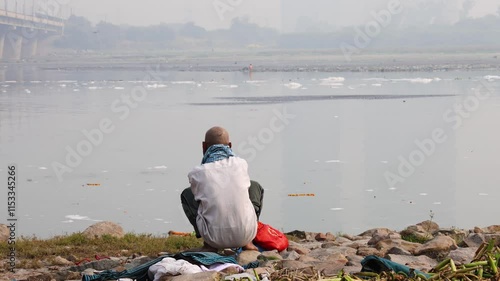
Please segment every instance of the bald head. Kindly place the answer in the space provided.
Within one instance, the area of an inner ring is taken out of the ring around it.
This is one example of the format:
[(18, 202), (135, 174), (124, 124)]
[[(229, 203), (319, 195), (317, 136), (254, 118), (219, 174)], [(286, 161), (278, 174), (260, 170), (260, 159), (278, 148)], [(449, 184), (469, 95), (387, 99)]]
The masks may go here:
[(213, 145), (220, 144), (227, 145), (231, 148), (231, 143), (229, 140), (229, 134), (224, 128), (217, 126), (211, 128), (207, 131), (205, 135), (205, 139), (203, 143), (203, 152), (205, 153), (208, 148)]

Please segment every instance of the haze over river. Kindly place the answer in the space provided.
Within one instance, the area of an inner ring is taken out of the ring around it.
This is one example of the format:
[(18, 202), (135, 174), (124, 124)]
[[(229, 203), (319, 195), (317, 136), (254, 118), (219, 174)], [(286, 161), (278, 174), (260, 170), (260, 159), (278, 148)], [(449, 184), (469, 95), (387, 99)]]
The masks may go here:
[(3, 190), (0, 197), (1, 223), (7, 223), (7, 166), (14, 163), (18, 171), (16, 194), (17, 235), (44, 237), (81, 231), (99, 220), (113, 221), (122, 225), (126, 232), (164, 234), (170, 230), (193, 231), (180, 206), (180, 192), (188, 186), (187, 173), (202, 160), (201, 142), (207, 129), (217, 124), (229, 130), (235, 154), (248, 160), (251, 178), (260, 182), (265, 189), (264, 206), (260, 220), (284, 231), (298, 230), (355, 233), (374, 227), (385, 227), (400, 230), (409, 225), (431, 218), (443, 227), (467, 228), (498, 224), (498, 204), (500, 197), (500, 73), (487, 70), (426, 72), (328, 72), (314, 71), (288, 72), (200, 71), (173, 71), (144, 66), (144, 69), (68, 69), (25, 67), (5, 68), (0, 83), (0, 172)]

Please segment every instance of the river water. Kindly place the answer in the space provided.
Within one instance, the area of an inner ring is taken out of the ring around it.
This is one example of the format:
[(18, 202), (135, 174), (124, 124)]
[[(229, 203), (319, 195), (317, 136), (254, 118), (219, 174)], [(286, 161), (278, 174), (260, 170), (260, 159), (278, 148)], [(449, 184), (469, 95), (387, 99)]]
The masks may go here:
[(372, 227), (388, 227), (399, 231), (409, 225), (431, 218), (441, 226), (466, 228), (498, 224), (498, 201), (500, 197), (500, 132), (500, 74), (493, 71), (407, 72), (259, 72), (161, 71), (154, 68), (109, 70), (19, 68), (4, 72), (0, 80), (0, 173), (3, 184), (0, 206), (2, 223), (7, 223), (7, 166), (15, 163), (18, 173), (16, 199), (17, 235), (44, 237), (81, 231), (95, 222), (103, 220), (118, 222), (128, 232), (164, 235), (170, 230), (193, 231), (180, 206), (179, 193), (188, 186), (187, 173), (202, 160), (201, 142), (206, 130), (215, 125), (223, 126), (229, 131), (235, 152), (249, 162), (251, 178), (260, 182), (265, 189), (264, 208), (260, 220), (284, 231), (300, 230), (357, 233)]

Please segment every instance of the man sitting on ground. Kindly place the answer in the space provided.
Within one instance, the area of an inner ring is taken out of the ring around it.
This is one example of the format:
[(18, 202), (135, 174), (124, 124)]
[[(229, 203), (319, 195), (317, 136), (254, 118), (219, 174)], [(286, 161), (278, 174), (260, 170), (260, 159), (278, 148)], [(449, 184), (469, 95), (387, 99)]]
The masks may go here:
[(188, 175), (190, 186), (181, 193), (181, 201), (183, 209), (188, 219), (193, 226), (198, 238), (202, 237), (204, 241), (203, 250), (216, 251), (220, 249), (242, 247), (246, 250), (259, 250), (252, 242), (257, 232), (257, 224), (262, 207), (264, 191), (258, 182), (250, 181), (248, 173), (248, 163), (243, 159), (235, 156), (232, 150), (228, 132), (223, 127), (213, 127), (206, 132), (205, 140), (202, 144), (204, 154), (201, 165), (195, 167)]

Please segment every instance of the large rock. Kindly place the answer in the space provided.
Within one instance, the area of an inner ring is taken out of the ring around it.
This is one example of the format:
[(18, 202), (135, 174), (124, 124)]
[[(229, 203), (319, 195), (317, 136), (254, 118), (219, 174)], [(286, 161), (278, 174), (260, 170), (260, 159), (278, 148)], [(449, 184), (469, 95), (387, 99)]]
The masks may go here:
[(387, 235), (393, 231), (387, 228), (376, 228), (368, 230), (367, 230), (357, 236), (366, 237), (372, 237), (375, 235)]
[(439, 230), (439, 226), (435, 223), (430, 221), (426, 221), (413, 225), (407, 227), (407, 228), (400, 232), (401, 236), (413, 236), (418, 239), (423, 241), (432, 239), (433, 237), (433, 233), (438, 230)]
[(10, 231), (7, 226), (8, 225), (0, 224), (0, 242), (4, 242), (8, 241), (8, 239), (10, 235)]
[(388, 257), (387, 258), (394, 262), (408, 266), (408, 267), (423, 271), (425, 272), (428, 271), (437, 265), (437, 264), (436, 260), (426, 256), (418, 256), (398, 255), (394, 255), (390, 254), (386, 256)]
[(386, 254), (390, 250), (395, 247), (401, 248), (413, 254), (417, 248), (421, 246), (421, 244), (417, 243), (410, 242), (400, 239), (388, 239), (378, 242), (375, 246), (375, 248), (377, 248), (382, 256)]
[(483, 233), (471, 233), (466, 237), (464, 238), (463, 243), (464, 244), (468, 247), (478, 247), (486, 241), (486, 239)]
[(160, 281), (164, 281), (168, 280), (173, 281), (206, 281), (221, 280), (222, 276), (222, 274), (218, 272), (210, 271), (206, 272), (204, 272), (192, 274), (188, 274), (175, 276), (174, 277), (166, 275), (160, 278)]
[(500, 233), (500, 225), (493, 225), (486, 227), (482, 229), (484, 233)]
[(100, 222), (92, 225), (85, 229), (83, 233), (86, 237), (91, 238), (99, 238), (103, 236), (104, 235), (109, 235), (113, 237), (121, 238), (124, 237), (124, 233), (123, 228), (119, 225), (115, 223), (106, 221), (102, 222)]
[(343, 261), (328, 261), (330, 262), (326, 262), (320, 263), (315, 265), (315, 269), (316, 269), (321, 272), (324, 276), (329, 277), (335, 276), (344, 268), (345, 264)]
[(453, 259), (456, 264), (463, 264), (470, 263), (474, 257), (476, 252), (478, 248), (476, 247), (470, 247), (466, 248), (459, 248), (455, 250), (450, 251), (449, 255), (451, 259)]
[(500, 246), (500, 233), (486, 233), (484, 234), (486, 241), (495, 240), (495, 244), (496, 246)]
[(250, 263), (256, 261), (261, 254), (259, 251), (257, 251), (245, 250), (240, 253), (237, 258), (237, 262), (241, 265), (245, 265)]
[(445, 236), (436, 236), (436, 237), (422, 245), (417, 248), (414, 253), (416, 255), (424, 255), (428, 256), (432, 258), (443, 258), (447, 256), (451, 250), (457, 249), (458, 247), (455, 241), (451, 237)]
[(310, 256), (322, 261), (330, 260), (332, 257), (337, 258), (340, 256), (338, 255), (342, 256), (342, 260), (344, 260), (344, 258), (346, 263), (347, 263), (347, 258), (346, 260), (345, 256), (355, 255), (357, 251), (358, 250), (348, 247), (335, 247), (331, 248), (322, 248), (316, 249), (310, 252), (309, 255)]

